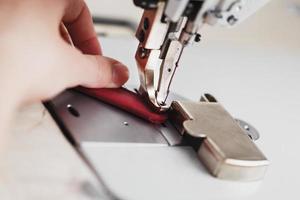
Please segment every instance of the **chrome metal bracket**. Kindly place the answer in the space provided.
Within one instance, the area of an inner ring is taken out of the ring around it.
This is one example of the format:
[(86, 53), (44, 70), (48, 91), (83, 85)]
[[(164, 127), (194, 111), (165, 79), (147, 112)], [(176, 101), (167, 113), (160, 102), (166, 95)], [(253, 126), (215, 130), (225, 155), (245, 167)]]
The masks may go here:
[(263, 178), (266, 170), (269, 163), (267, 159), (250, 138), (246, 132), (245, 127), (241, 127), (240, 123), (233, 118), (213, 96), (207, 94), (202, 97), (200, 102), (182, 101), (174, 101), (171, 106), (171, 122), (183, 136), (184, 140), (196, 150), (199, 158), (213, 176), (224, 179), (237, 180), (255, 180)]

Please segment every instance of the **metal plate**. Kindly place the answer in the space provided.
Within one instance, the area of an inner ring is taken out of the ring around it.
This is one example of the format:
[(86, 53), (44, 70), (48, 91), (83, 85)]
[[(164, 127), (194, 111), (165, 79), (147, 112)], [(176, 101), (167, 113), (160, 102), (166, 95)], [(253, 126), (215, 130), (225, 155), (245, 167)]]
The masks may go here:
[(58, 120), (71, 135), (77, 144), (84, 142), (101, 143), (123, 143), (137, 145), (162, 145), (167, 146), (168, 142), (165, 137), (165, 134), (169, 139), (171, 144), (179, 143), (180, 137), (176, 130), (171, 127), (166, 131), (166, 127), (158, 125), (154, 125), (119, 109), (84, 95), (75, 91), (70, 90), (63, 93), (50, 102), (52, 112), (57, 120)]

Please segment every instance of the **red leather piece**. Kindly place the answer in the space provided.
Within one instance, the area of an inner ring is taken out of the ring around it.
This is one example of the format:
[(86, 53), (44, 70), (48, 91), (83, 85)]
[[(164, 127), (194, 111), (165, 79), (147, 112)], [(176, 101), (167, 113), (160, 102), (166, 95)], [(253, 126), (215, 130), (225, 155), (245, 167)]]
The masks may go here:
[(160, 124), (165, 122), (167, 119), (167, 114), (165, 113), (159, 113), (155, 112), (145, 104), (141, 97), (137, 94), (124, 88), (109, 89), (105, 88), (97, 89), (92, 89), (80, 87), (77, 90), (92, 97), (119, 108), (139, 117), (156, 124)]

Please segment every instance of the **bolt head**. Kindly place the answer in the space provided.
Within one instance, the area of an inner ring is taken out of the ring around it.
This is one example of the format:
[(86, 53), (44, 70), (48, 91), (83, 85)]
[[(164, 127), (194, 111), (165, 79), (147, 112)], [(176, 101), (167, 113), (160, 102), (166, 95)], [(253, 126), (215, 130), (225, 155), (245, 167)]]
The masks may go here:
[(239, 20), (233, 15), (232, 15), (227, 18), (227, 22), (231, 25), (237, 24), (235, 23)]

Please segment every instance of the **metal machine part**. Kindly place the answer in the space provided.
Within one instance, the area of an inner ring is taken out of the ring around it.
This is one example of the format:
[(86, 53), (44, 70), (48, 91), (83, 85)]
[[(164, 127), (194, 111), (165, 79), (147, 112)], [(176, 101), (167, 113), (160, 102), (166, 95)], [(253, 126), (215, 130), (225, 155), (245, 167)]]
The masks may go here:
[(171, 108), (171, 120), (188, 144), (193, 146), (199, 157), (202, 162), (213, 176), (224, 179), (239, 180), (254, 180), (261, 179), (264, 175), (269, 163), (266, 158), (249, 137), (245, 133), (245, 128), (240, 126), (241, 123), (238, 123), (211, 95), (205, 95), (201, 102), (195, 102), (173, 101)]
[(251, 139), (254, 141), (258, 140), (260, 136), (258, 131), (254, 128), (256, 127), (254, 127), (248, 123), (240, 119), (236, 119), (237, 123), (245, 130), (247, 134), (250, 138)]
[(142, 17), (136, 33), (136, 36), (140, 43), (139, 44), (136, 53), (136, 61), (138, 66), (140, 78), (140, 93), (144, 95), (156, 109), (163, 111), (167, 110), (170, 106), (166, 101), (168, 97), (171, 83), (179, 63), (184, 47), (191, 43), (200, 41), (199, 29), (205, 24), (214, 25), (219, 25), (229, 27), (234, 26), (248, 17), (268, 2), (270, 0), (177, 0), (167, 0), (163, 1), (153, 0), (134, 0), (134, 4), (144, 9), (144, 13)]
[(71, 90), (63, 93), (50, 102), (48, 106), (52, 114), (63, 130), (68, 138), (79, 148), (86, 143), (90, 143), (100, 145), (159, 146), (192, 146), (197, 153), (200, 159), (212, 174), (217, 177), (226, 179), (243, 180), (255, 180), (263, 177), (264, 172), (267, 168), (268, 162), (264, 156), (254, 144), (248, 136), (252, 134), (252, 128), (243, 121), (243, 126), (231, 117), (217, 101), (211, 95), (207, 95), (202, 98), (202, 102), (198, 103), (192, 102), (172, 94), (170, 99), (177, 99), (177, 101), (173, 101), (170, 112), (170, 120), (163, 124), (153, 124), (117, 108), (87, 96), (76, 91)]
[(166, 146), (169, 144), (159, 130), (160, 127), (145, 121), (126, 112), (80, 93), (76, 91), (66, 91), (51, 101), (50, 105), (56, 117), (56, 120), (59, 120), (67, 131), (70, 137), (74, 140), (75, 144), (80, 146), (80, 144), (85, 142), (100, 143), (120, 143), (136, 145), (162, 145)]

